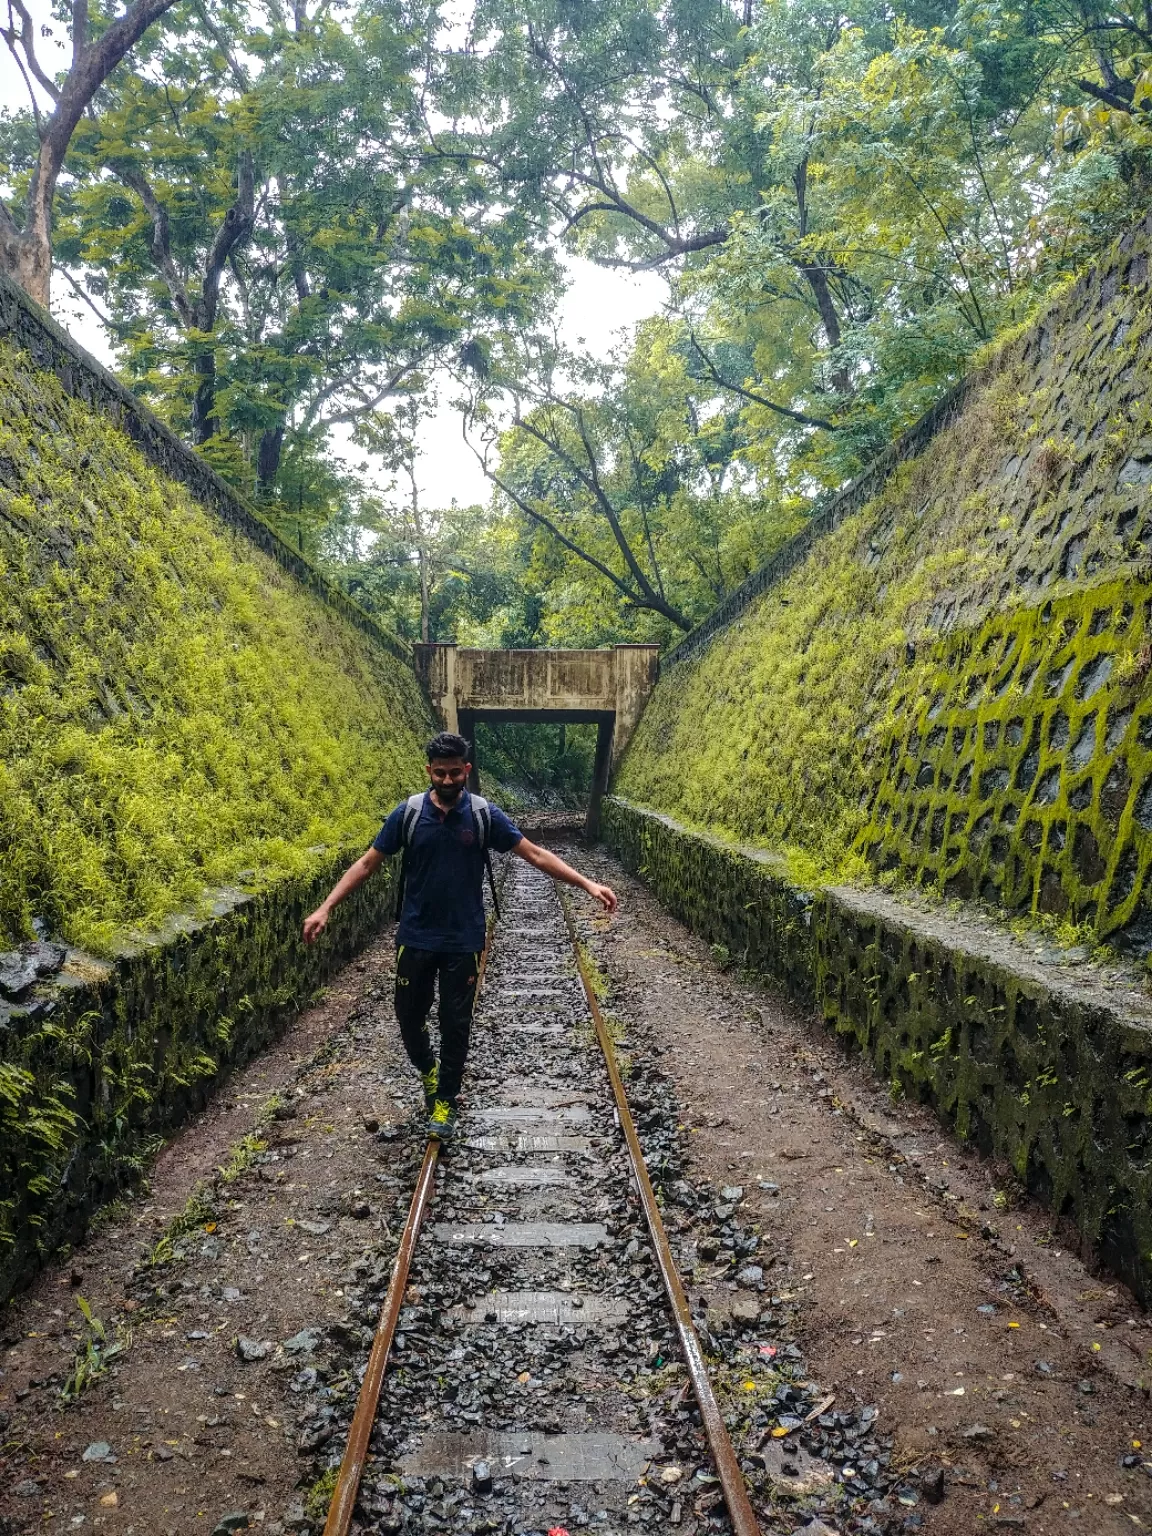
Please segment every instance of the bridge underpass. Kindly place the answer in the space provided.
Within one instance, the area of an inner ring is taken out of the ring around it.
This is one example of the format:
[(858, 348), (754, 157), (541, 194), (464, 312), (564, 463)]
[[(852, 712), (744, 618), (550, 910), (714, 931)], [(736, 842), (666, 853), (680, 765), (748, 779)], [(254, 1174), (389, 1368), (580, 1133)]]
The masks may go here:
[[(596, 724), (597, 741), (587, 822), (589, 836), (599, 829), (600, 807), (613, 769), (625, 749), (658, 676), (659, 647), (652, 645), (620, 645), (603, 649), (563, 650), (471, 649), (443, 643), (415, 645), (415, 666), (442, 726), (475, 742), (475, 728), (478, 722)], [(479, 791), (481, 764), (475, 763), (472, 788)]]

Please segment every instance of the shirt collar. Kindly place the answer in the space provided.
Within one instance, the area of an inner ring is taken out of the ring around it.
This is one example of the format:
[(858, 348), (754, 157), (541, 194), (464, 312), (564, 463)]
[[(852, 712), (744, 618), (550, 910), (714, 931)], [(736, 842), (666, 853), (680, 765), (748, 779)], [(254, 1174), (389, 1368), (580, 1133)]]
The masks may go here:
[[(455, 814), (461, 814), (465, 805), (470, 805), (470, 791), (465, 787), (454, 806), (447, 810), (444, 814), (444, 820)], [(425, 794), (426, 805), (439, 820), (440, 814), (440, 808), (431, 800), (431, 788)]]

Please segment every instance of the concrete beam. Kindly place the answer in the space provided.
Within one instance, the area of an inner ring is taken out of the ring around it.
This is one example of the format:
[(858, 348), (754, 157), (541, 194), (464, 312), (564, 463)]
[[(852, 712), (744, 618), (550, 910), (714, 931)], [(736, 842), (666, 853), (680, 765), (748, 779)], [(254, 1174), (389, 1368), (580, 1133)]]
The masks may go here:
[(484, 719), (550, 719), (563, 722), (613, 719), (610, 766), (614, 768), (636, 725), (658, 675), (659, 647), (652, 645), (623, 645), (601, 650), (489, 650), (462, 648), (449, 644), (419, 644), (414, 647), (415, 666), (443, 728), (459, 731), (462, 716), (471, 723)]

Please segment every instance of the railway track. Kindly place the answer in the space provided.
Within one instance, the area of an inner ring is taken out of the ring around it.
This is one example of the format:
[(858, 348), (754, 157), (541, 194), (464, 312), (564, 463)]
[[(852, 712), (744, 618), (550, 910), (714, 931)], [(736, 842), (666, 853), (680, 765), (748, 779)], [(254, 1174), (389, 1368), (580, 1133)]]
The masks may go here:
[(324, 1532), (553, 1533), (587, 1529), (610, 1536), (634, 1529), (758, 1533), (739, 1463), (727, 1435), (641, 1155), (609, 1034), (552, 881), (510, 860), (503, 909), (480, 1000), (459, 1137), (443, 1155), (430, 1143), (421, 1168)]

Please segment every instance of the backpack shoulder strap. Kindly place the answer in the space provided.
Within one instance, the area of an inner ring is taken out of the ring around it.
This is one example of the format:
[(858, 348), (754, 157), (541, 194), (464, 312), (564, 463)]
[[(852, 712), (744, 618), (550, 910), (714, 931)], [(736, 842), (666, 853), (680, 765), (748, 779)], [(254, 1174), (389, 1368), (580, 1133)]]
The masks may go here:
[(423, 808), (424, 798), (424, 792), (419, 792), (408, 797), (405, 807), (401, 831), (402, 846), (406, 849), (410, 845), (415, 827)]
[(499, 901), (490, 854), (491, 818), (491, 808), (489, 802), (483, 797), (477, 794), (471, 794), (470, 799), (474, 822), (477, 832), (479, 845), (483, 853), (485, 866), (492, 897), (495, 916), (500, 917)]
[(396, 885), (395, 917), (398, 922), (402, 914), (406, 885), (409, 850), (415, 828), (423, 807), (424, 793), (420, 792), (409, 796), (404, 808), (401, 829), (401, 859)]
[(481, 848), (487, 852), (490, 843), (491, 825), (491, 809), (488, 801), (483, 797), (477, 794), (471, 794), (470, 798), (473, 815)]

